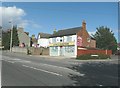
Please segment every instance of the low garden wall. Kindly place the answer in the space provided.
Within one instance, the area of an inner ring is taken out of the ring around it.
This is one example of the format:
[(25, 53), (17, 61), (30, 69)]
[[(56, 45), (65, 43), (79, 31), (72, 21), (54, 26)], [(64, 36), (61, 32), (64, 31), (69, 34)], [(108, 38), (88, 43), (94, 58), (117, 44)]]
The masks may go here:
[(79, 56), (85, 54), (105, 54), (110, 56), (111, 54), (112, 56), (112, 51), (110, 50), (94, 50), (82, 49), (78, 49), (77, 52), (77, 56)]
[(30, 47), (29, 50), (29, 54), (36, 55), (49, 55), (49, 48), (45, 48), (39, 47), (41, 48)]
[(29, 47), (30, 48), (25, 47), (21, 48), (22, 47), (12, 47), (12, 52), (22, 53), (26, 54), (37, 55), (49, 55), (49, 48), (44, 48), (40, 47), (42, 48)]
[(22, 53), (27, 54), (27, 47), (22, 48), (20, 47), (12, 47), (12, 52)]

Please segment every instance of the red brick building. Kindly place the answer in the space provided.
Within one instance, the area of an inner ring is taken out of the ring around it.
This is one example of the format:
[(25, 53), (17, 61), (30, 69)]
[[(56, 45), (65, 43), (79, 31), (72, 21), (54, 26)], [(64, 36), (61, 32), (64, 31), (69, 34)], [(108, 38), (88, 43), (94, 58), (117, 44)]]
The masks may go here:
[(89, 47), (96, 48), (96, 40), (90, 36), (86, 29), (86, 24), (84, 20), (82, 23), (82, 25), (81, 30), (77, 32), (77, 37), (81, 37), (82, 39), (82, 47)]
[[(50, 46), (49, 52), (50, 50), (50, 56), (69, 56), (76, 57), (83, 54), (92, 53), (104, 53), (107, 51), (96, 50), (96, 40), (90, 36), (88, 32), (87, 33), (86, 24), (84, 20), (82, 23), (82, 26), (80, 27), (71, 28), (67, 29), (60, 30), (55, 33), (49, 37), (51, 38), (49, 39), (50, 43), (49, 48)], [(93, 48), (93, 51), (91, 52), (88, 50), (92, 50)], [(107, 53), (105, 54), (108, 54), (108, 50)]]

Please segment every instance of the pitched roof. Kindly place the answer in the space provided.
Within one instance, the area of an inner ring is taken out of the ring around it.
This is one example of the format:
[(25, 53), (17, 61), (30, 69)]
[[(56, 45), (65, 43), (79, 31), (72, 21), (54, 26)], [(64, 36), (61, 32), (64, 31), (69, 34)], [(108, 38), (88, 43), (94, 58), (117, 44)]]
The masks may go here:
[(75, 28), (63, 29), (65, 30), (60, 30), (52, 35), (51, 34), (50, 38), (55, 37), (59, 37), (64, 36), (71, 35), (75, 34), (83, 28), (81, 27), (75, 27)]
[(40, 38), (48, 38), (53, 34), (44, 33), (40, 33), (37, 35), (40, 35)]
[(37, 39), (35, 38), (31, 38), (31, 40), (33, 43), (37, 43)]
[(91, 36), (90, 37), (91, 39), (96, 40), (96, 39)]

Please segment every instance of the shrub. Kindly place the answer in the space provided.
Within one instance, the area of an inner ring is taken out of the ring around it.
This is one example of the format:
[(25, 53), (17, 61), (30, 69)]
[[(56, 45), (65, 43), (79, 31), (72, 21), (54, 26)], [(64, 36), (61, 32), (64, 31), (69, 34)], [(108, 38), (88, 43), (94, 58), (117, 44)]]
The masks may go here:
[[(110, 59), (110, 56), (109, 55), (101, 54), (84, 54), (79, 56), (75, 59), (84, 60), (85, 60), (92, 59), (90, 60), (97, 59)], [(99, 55), (97, 56), (90, 56), (92, 55)]]

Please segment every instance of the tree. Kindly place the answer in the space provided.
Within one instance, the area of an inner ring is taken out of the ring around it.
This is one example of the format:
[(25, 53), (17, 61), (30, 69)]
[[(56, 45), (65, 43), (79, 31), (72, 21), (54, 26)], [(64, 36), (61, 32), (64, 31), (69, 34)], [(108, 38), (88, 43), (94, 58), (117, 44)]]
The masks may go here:
[(10, 31), (2, 31), (2, 46), (4, 46), (3, 50), (4, 49), (5, 50), (9, 50), (10, 48)]
[(57, 32), (56, 29), (54, 29), (53, 34), (55, 34)]
[[(4, 50), (9, 50), (10, 48), (10, 42), (11, 34), (11, 30), (6, 30), (8, 31), (2, 31), (2, 45), (4, 46)], [(13, 30), (12, 41), (12, 46), (18, 46), (19, 44), (19, 42), (17, 30), (17, 26), (13, 26)]]
[(117, 49), (117, 42), (115, 36), (114, 38), (114, 33), (107, 27), (102, 26), (98, 28), (96, 28), (97, 30), (95, 34), (93, 36), (96, 40), (96, 47), (102, 49), (107, 49), (112, 50), (113, 53), (115, 53)]
[(17, 30), (17, 26), (13, 26), (13, 34), (12, 38), (13, 36), (12, 40), (13, 44), (12, 46), (18, 46), (19, 44), (19, 42)]

